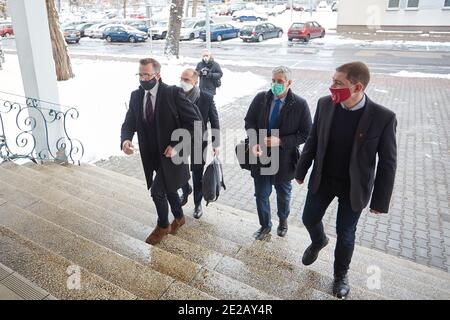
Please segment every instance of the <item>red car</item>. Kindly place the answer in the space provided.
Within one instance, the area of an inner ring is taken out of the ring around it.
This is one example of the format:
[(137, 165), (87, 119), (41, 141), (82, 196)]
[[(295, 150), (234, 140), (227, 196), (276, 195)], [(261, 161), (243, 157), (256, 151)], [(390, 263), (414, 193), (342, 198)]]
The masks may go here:
[(323, 38), (325, 35), (325, 29), (321, 25), (314, 21), (307, 21), (309, 22), (300, 23), (300, 22), (292, 24), (288, 31), (288, 40), (291, 41), (295, 39), (304, 40), (302, 41), (307, 42), (314, 38)]
[(12, 25), (8, 24), (4, 25), (0, 25), (0, 36), (2, 37), (6, 37), (10, 36), (14, 34), (13, 30)]

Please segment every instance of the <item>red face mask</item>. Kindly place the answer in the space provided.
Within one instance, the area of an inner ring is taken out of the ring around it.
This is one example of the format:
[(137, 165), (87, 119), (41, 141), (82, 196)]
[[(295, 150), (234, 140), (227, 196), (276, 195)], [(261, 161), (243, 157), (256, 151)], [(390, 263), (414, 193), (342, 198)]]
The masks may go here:
[(330, 90), (333, 102), (336, 104), (343, 102), (350, 98), (352, 94), (351, 93), (350, 88), (331, 88), (328, 90)]

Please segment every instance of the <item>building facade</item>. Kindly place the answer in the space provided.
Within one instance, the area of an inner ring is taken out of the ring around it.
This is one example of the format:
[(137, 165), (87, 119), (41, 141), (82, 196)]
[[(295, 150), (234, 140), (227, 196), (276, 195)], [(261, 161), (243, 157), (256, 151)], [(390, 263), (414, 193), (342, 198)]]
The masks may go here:
[(375, 32), (380, 30), (393, 31), (421, 31), (425, 33), (430, 32), (450, 32), (450, 0), (341, 0), (339, 4), (337, 26), (339, 32)]

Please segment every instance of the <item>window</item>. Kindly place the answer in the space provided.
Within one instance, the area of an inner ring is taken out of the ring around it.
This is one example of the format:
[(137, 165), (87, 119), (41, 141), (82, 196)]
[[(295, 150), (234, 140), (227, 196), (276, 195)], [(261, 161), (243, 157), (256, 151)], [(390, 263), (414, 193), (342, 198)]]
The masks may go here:
[(444, 3), (444, 7), (446, 8), (450, 8), (450, 0), (445, 0)]
[(275, 29), (274, 25), (270, 24), (266, 24), (267, 30), (269, 31), (273, 31)]
[(408, 0), (407, 4), (407, 8), (418, 8), (419, 4), (419, 0)]
[(399, 8), (400, 0), (389, 0), (388, 7), (390, 9), (397, 9)]

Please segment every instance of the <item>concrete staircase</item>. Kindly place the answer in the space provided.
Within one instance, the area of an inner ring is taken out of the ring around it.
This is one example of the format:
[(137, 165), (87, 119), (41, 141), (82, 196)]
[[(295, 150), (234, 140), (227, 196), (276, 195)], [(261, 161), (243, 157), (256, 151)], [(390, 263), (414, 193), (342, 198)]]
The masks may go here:
[[(90, 165), (64, 166), (50, 163), (43, 165), (27, 164), (22, 166), (7, 162), (0, 164), (0, 262), (33, 282), (58, 299), (333, 299), (331, 294), (334, 239), (321, 253), (319, 259), (311, 267), (304, 267), (301, 263), (302, 252), (310, 243), (305, 229), (291, 226), (286, 238), (279, 238), (275, 233), (265, 241), (255, 241), (251, 236), (258, 227), (256, 215), (216, 204), (209, 205), (201, 220), (191, 218), (192, 207), (188, 204), (186, 210), (187, 224), (174, 236), (170, 235), (159, 245), (151, 246), (143, 242), (156, 224), (156, 213), (144, 183), (138, 180)], [(352, 287), (349, 299), (450, 299), (450, 274), (362, 247), (356, 247), (349, 277)], [(68, 284), (70, 266), (78, 266), (81, 275), (80, 288), (72, 289)]]

